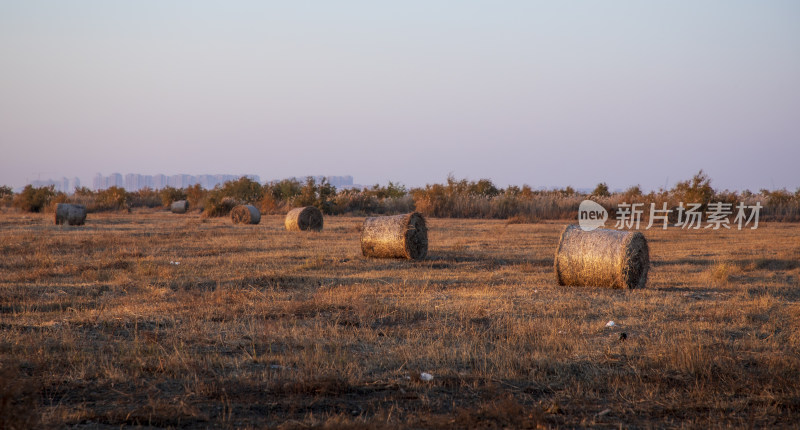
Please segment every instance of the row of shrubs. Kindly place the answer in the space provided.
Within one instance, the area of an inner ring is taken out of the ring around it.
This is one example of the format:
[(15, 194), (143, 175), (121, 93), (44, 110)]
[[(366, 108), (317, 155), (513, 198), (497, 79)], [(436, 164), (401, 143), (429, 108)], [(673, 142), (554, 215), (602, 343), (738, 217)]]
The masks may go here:
[(683, 203), (701, 203), (704, 209), (712, 202), (730, 203), (734, 209), (739, 202), (749, 205), (762, 204), (760, 219), (778, 221), (800, 221), (800, 189), (793, 193), (786, 190), (751, 192), (717, 191), (711, 185), (711, 179), (701, 171), (690, 179), (678, 183), (671, 189), (643, 193), (639, 186), (633, 186), (622, 192), (612, 193), (605, 183), (601, 183), (589, 194), (578, 192), (570, 187), (552, 190), (534, 190), (528, 185), (500, 188), (487, 179), (472, 181), (448, 177), (446, 182), (408, 190), (405, 186), (391, 182), (385, 186), (377, 185), (359, 190), (353, 189), (338, 190), (323, 179), (320, 183), (309, 177), (304, 182), (288, 179), (261, 184), (244, 177), (207, 190), (198, 185), (182, 189), (167, 187), (159, 190), (147, 189), (131, 192), (117, 186), (96, 192), (84, 187), (76, 189), (72, 195), (56, 192), (53, 187), (36, 188), (29, 185), (16, 195), (9, 187), (0, 187), (0, 204), (31, 212), (52, 211), (56, 203), (66, 202), (84, 204), (90, 212), (126, 210), (141, 207), (167, 207), (174, 201), (187, 199), (191, 207), (210, 217), (225, 216), (238, 204), (253, 204), (266, 214), (283, 214), (293, 207), (315, 206), (327, 214), (350, 214), (355, 215), (401, 213), (416, 210), (433, 217), (507, 219), (511, 222), (534, 222), (547, 219), (575, 219), (581, 201), (590, 197), (608, 209), (612, 218), (621, 203), (667, 204), (671, 208)]
[(237, 204), (251, 204), (256, 206), (265, 214), (284, 214), (293, 207), (316, 206), (326, 214), (391, 213), (407, 212), (414, 209), (413, 198), (404, 187), (390, 182), (387, 186), (377, 186), (362, 190), (337, 190), (325, 180), (318, 182), (310, 176), (303, 182), (292, 179), (270, 182), (263, 185), (246, 177), (233, 181), (229, 181), (210, 190), (202, 188), (199, 184), (182, 189), (167, 187), (157, 190), (147, 188), (130, 192), (120, 187), (112, 187), (102, 190), (94, 191), (84, 187), (77, 188), (72, 195), (56, 191), (53, 186), (41, 187), (27, 186), (16, 195), (8, 186), (0, 187), (0, 206), (13, 207), (26, 212), (53, 212), (57, 203), (73, 203), (85, 205), (90, 212), (129, 210), (136, 208), (168, 208), (173, 201), (188, 200), (191, 209), (199, 210), (207, 217), (226, 216)]

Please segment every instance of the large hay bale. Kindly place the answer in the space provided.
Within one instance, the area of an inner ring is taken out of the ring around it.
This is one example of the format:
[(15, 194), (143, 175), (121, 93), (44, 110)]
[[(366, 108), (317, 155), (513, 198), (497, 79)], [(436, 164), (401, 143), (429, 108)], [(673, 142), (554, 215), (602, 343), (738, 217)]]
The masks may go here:
[(599, 228), (591, 231), (584, 231), (577, 225), (569, 225), (563, 230), (555, 256), (554, 267), (558, 285), (581, 286), (598, 286), (616, 288), (642, 288), (646, 285), (649, 266), (649, 249), (645, 236), (640, 232), (624, 231)]
[(189, 205), (188, 201), (184, 200), (177, 200), (179, 201), (174, 201), (171, 205), (171, 212), (174, 213), (179, 214), (183, 214), (187, 212), (189, 207)]
[(55, 225), (67, 224), (73, 226), (84, 225), (87, 214), (85, 206), (76, 204), (59, 203), (56, 207), (55, 218)]
[(260, 211), (254, 206), (250, 205), (237, 205), (231, 212), (231, 218), (234, 224), (259, 224), (261, 217)]
[(362, 254), (368, 257), (421, 259), (426, 256), (428, 244), (426, 223), (424, 217), (419, 213), (415, 212), (407, 214), (392, 216), (369, 217), (365, 219), (362, 230), (361, 239)]
[(285, 226), (287, 230), (292, 231), (311, 230), (320, 231), (323, 227), (323, 216), (321, 212), (317, 207), (310, 206), (293, 209), (289, 211), (285, 219)]

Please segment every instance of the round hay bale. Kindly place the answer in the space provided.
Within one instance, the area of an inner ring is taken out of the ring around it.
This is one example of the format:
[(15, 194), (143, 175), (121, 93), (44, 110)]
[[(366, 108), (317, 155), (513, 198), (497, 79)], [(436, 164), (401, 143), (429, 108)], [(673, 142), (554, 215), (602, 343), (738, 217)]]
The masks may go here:
[(407, 214), (392, 216), (369, 217), (365, 219), (362, 230), (361, 239), (362, 254), (367, 257), (390, 258), (405, 258), (417, 260), (426, 257), (428, 247), (427, 230), (425, 219), (420, 213), (415, 212)]
[(73, 226), (84, 225), (87, 214), (85, 206), (76, 204), (59, 203), (56, 207), (55, 216), (55, 224), (58, 225), (65, 224)]
[(239, 205), (232, 209), (231, 214), (231, 218), (234, 224), (259, 224), (261, 217), (260, 211), (254, 206), (250, 205)]
[(299, 231), (310, 230), (321, 231), (323, 227), (323, 216), (320, 210), (313, 206), (307, 206), (293, 209), (288, 212), (285, 219), (285, 226), (288, 231)]
[(180, 200), (173, 202), (171, 205), (171, 212), (174, 213), (179, 214), (183, 214), (187, 212), (189, 207), (189, 205), (188, 201), (184, 200)]
[(616, 288), (645, 288), (649, 266), (649, 249), (646, 238), (641, 232), (623, 231), (598, 228), (592, 231), (584, 231), (577, 225), (569, 225), (563, 230), (555, 256), (554, 267), (558, 284), (564, 286), (596, 286)]

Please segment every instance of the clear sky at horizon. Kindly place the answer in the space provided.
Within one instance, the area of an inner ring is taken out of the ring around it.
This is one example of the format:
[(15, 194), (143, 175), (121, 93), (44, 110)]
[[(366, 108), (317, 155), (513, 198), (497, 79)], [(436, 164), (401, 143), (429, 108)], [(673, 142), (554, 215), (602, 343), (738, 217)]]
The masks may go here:
[(591, 187), (601, 181), (616, 189), (638, 184), (650, 190), (688, 178), (702, 168), (712, 177), (714, 187), (734, 189), (800, 188), (800, 1), (549, 2), (526, 1), (286, 2), (258, 1), (0, 1), (0, 183), (20, 187), (27, 180), (78, 176), (90, 185), (94, 173), (257, 174), (266, 179), (311, 175), (352, 175), (361, 184), (400, 182), (412, 187), (445, 180), (449, 172), (458, 178), (489, 178), (499, 185), (527, 183), (534, 187)]

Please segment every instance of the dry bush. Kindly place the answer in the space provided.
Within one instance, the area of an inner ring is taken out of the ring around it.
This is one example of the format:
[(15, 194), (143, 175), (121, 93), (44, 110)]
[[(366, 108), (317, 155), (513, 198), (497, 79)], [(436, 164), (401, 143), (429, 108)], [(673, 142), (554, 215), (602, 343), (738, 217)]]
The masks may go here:
[(536, 219), (577, 219), (579, 203), (586, 197), (573, 195), (563, 196), (556, 193), (547, 193), (535, 194), (529, 197), (521, 195), (510, 195), (504, 194), (496, 196), (466, 195), (444, 196), (432, 196), (418, 193), (414, 194), (414, 203), (417, 211), (429, 216), (439, 217), (464, 218), (505, 219), (517, 216), (528, 217)]
[(241, 204), (260, 205), (266, 194), (265, 189), (258, 183), (246, 177), (242, 177), (234, 181), (228, 181), (221, 185), (219, 185), (204, 195), (204, 201), (202, 209), (203, 217), (219, 217), (228, 216), (233, 208)]
[(91, 208), (92, 212), (105, 211), (128, 210), (129, 206), (128, 202), (129, 198), (129, 193), (124, 188), (118, 187), (110, 187), (110, 188), (96, 192), (95, 195), (95, 204), (89, 208)]
[(30, 185), (26, 185), (22, 191), (14, 196), (13, 202), (13, 206), (18, 208), (23, 211), (28, 212), (42, 212), (46, 207), (57, 195), (53, 186), (41, 187), (36, 188)]
[(199, 184), (194, 185), (186, 188), (185, 192), (186, 196), (186, 199), (189, 203), (190, 207), (199, 209), (202, 211), (206, 204), (206, 200), (209, 192), (205, 189)]
[(161, 198), (162, 204), (166, 209), (175, 201), (181, 200), (185, 200), (187, 197), (185, 190), (181, 189), (177, 189), (171, 186), (167, 186), (158, 191)]
[(128, 203), (131, 208), (155, 208), (163, 205), (159, 192), (151, 188), (146, 187), (139, 190), (128, 193)]
[(708, 280), (711, 285), (716, 286), (727, 286), (732, 279), (733, 275), (737, 270), (736, 267), (728, 263), (717, 263), (710, 268), (708, 274)]
[(357, 213), (362, 214), (373, 213), (377, 213), (380, 203), (378, 197), (367, 192), (356, 190), (342, 190), (333, 198), (332, 205), (332, 212), (338, 214), (353, 214)]
[(206, 204), (203, 210), (202, 215), (207, 218), (212, 217), (221, 217), (228, 216), (233, 208), (239, 205), (240, 203), (232, 197), (222, 196), (218, 194), (211, 194), (207, 199)]
[(671, 191), (672, 196), (680, 202), (689, 203), (701, 203), (704, 210), (715, 197), (715, 190), (710, 186), (711, 179), (707, 174), (700, 170), (694, 177), (688, 180), (678, 182)]
[(330, 214), (333, 206), (332, 200), (336, 194), (336, 188), (328, 183), (324, 177), (321, 182), (317, 183), (313, 177), (307, 177), (305, 183), (296, 196), (291, 199), (292, 206), (301, 207), (313, 206), (318, 208), (322, 212), (326, 214)]
[(277, 214), (286, 214), (288, 211), (288, 204), (284, 201), (278, 200), (270, 194), (266, 193), (257, 207), (258, 207), (263, 214), (268, 214), (272, 215)]
[(12, 188), (9, 186), (0, 186), (0, 206), (7, 207), (11, 206), (13, 200), (14, 194)]
[(227, 197), (237, 201), (249, 204), (254, 204), (261, 200), (265, 193), (264, 189), (258, 182), (254, 181), (247, 177), (243, 176), (237, 180), (232, 181), (228, 181), (212, 190), (211, 194), (214, 194), (218, 197)]

